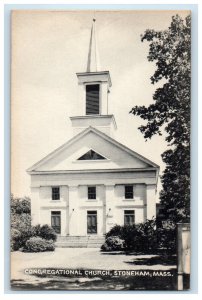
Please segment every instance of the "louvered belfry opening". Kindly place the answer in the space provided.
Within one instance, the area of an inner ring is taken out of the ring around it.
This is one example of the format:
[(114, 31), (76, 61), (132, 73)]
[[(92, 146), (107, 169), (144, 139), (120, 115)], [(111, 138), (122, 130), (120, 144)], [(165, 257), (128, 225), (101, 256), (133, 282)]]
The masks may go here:
[(86, 115), (93, 115), (98, 114), (100, 113), (99, 108), (99, 84), (95, 84), (91, 85), (86, 85)]

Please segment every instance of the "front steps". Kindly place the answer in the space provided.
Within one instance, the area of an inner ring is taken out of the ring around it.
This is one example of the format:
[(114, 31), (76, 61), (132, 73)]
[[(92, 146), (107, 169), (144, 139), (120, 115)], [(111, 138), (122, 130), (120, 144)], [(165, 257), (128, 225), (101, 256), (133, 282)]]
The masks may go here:
[(56, 243), (56, 247), (69, 248), (100, 248), (103, 243), (104, 243), (105, 239), (105, 237), (104, 236), (90, 235), (88, 236), (58, 236)]

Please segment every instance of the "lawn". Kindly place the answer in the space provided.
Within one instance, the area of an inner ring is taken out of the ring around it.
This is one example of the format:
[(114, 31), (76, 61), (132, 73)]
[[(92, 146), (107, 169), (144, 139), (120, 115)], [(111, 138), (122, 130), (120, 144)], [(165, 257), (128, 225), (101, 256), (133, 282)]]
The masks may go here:
[[(141, 255), (127, 254), (119, 252), (103, 253), (97, 248), (56, 248), (55, 252), (33, 253), (23, 253), (18, 251), (11, 253), (11, 283), (12, 289), (19, 290), (19, 289), (32, 290), (141, 290), (145, 289), (150, 290), (172, 290), (176, 289), (176, 257), (163, 255)], [(63, 274), (59, 274), (57, 270), (63, 270)], [(37, 269), (43, 269), (43, 275)], [(34, 267), (35, 271), (31, 271)]]

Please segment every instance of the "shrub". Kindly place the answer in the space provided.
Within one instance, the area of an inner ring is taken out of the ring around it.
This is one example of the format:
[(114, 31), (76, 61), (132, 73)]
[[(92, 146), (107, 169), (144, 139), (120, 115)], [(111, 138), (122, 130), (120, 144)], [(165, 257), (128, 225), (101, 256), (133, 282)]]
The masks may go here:
[(112, 237), (108, 237), (105, 242), (101, 247), (101, 250), (104, 251), (118, 251), (123, 250), (124, 246), (124, 240), (121, 239), (117, 236), (110, 236)]
[(18, 230), (14, 228), (11, 228), (11, 241), (10, 245), (11, 251), (17, 251), (20, 247), (19, 243), (21, 235), (21, 232)]
[(27, 228), (19, 230), (19, 237), (15, 239), (13, 239), (13, 242), (15, 246), (15, 250), (19, 250), (25, 246), (26, 242), (29, 238), (33, 236), (33, 230), (30, 226), (30, 228)]
[(53, 251), (55, 250), (55, 246), (53, 241), (51, 240), (47, 240), (40, 237), (31, 237), (26, 241), (25, 246), (23, 250), (23, 251), (30, 252), (40, 252), (49, 251)]
[(33, 235), (33, 232), (31, 226), (31, 218), (30, 214), (23, 213), (21, 214), (11, 213), (11, 251), (16, 251), (18, 250), (25, 245), (26, 240)]
[(11, 196), (11, 213), (21, 214), (23, 213), (30, 214), (31, 212), (31, 202), (30, 198), (26, 197), (22, 198), (14, 198), (12, 194)]
[(23, 230), (30, 229), (31, 227), (31, 218), (30, 214), (27, 214), (23, 213), (21, 214), (11, 214), (11, 228), (14, 228), (18, 230)]
[[(22, 198), (15, 198), (11, 195), (11, 246), (11, 251), (15, 251), (28, 248), (30, 252), (32, 248), (35, 249), (35, 248), (29, 245), (35, 241), (30, 239), (34, 237), (37, 239), (39, 238), (41, 243), (36, 245), (36, 248), (41, 246), (41, 249), (48, 249), (46, 250), (38, 250), (41, 251), (53, 251), (55, 246), (52, 246), (53, 242), (56, 240), (57, 236), (55, 232), (51, 227), (47, 225), (43, 225), (31, 226), (30, 203), (30, 199), (26, 197)], [(44, 246), (43, 240), (47, 241), (47, 244)], [(28, 241), (32, 241), (30, 243)]]
[(38, 236), (42, 238), (47, 240), (51, 240), (56, 241), (57, 237), (57, 235), (54, 230), (53, 228), (46, 224), (47, 225), (37, 225), (33, 227), (35, 237), (36, 236)]
[(146, 253), (150, 253), (156, 250), (157, 246), (156, 229), (156, 223), (154, 219), (152, 220), (146, 220), (146, 222), (140, 224), (128, 225), (121, 226), (119, 225), (114, 226), (107, 234), (106, 237), (107, 238), (105, 243), (101, 249), (105, 248), (109, 250), (110, 252), (110, 247), (107, 243), (108, 238), (111, 237), (117, 237), (124, 241), (123, 246), (125, 251), (133, 251)]
[(107, 251), (112, 251), (113, 249), (107, 241), (110, 237), (114, 237), (119, 238), (124, 241), (123, 246), (123, 250), (127, 251), (131, 251), (145, 253), (156, 253), (159, 251), (164, 251), (171, 254), (176, 253), (177, 241), (177, 233), (176, 224), (169, 220), (162, 222), (158, 222), (158, 226), (156, 229), (156, 219), (146, 220), (146, 222), (138, 224), (124, 226), (116, 225), (107, 233), (106, 237), (106, 241), (101, 249)]
[(164, 222), (163, 221), (162, 225), (158, 227), (157, 232), (157, 237), (158, 245), (159, 249), (164, 250), (165, 250), (170, 253), (176, 253), (177, 245), (177, 228), (176, 224), (171, 221), (168, 220)]
[(146, 222), (138, 224), (137, 227), (137, 231), (139, 239), (139, 247), (137, 247), (137, 250), (142, 251), (143, 251), (146, 253), (150, 253), (157, 250), (158, 245), (157, 244), (157, 238), (156, 223), (155, 219), (151, 219), (153, 220), (146, 220)]
[(121, 238), (122, 238), (124, 229), (123, 230), (123, 226), (117, 225), (115, 225), (115, 226), (111, 228), (109, 232), (106, 234), (106, 238), (113, 236), (117, 236)]

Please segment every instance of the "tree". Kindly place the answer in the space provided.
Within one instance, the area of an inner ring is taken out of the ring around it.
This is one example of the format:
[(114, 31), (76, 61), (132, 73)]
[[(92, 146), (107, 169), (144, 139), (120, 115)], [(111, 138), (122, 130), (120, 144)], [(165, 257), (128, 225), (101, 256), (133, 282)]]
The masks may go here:
[(148, 61), (156, 62), (156, 69), (151, 79), (151, 83), (154, 84), (163, 81), (162, 86), (156, 90), (153, 96), (154, 103), (147, 107), (143, 106), (136, 106), (132, 108), (131, 113), (142, 118), (143, 120), (147, 121), (146, 125), (139, 126), (139, 130), (143, 133), (146, 140), (157, 134), (162, 136), (162, 129), (166, 133), (165, 138), (168, 144), (168, 149), (162, 155), (162, 159), (166, 166), (161, 179), (163, 188), (160, 194), (160, 199), (165, 208), (167, 215), (176, 222), (181, 221), (189, 221), (190, 215), (190, 113), (191, 59), (191, 18), (189, 14), (184, 20), (178, 15), (172, 17), (172, 21), (169, 28), (163, 31), (147, 30), (141, 37), (142, 42), (145, 40), (149, 42), (149, 48)]

